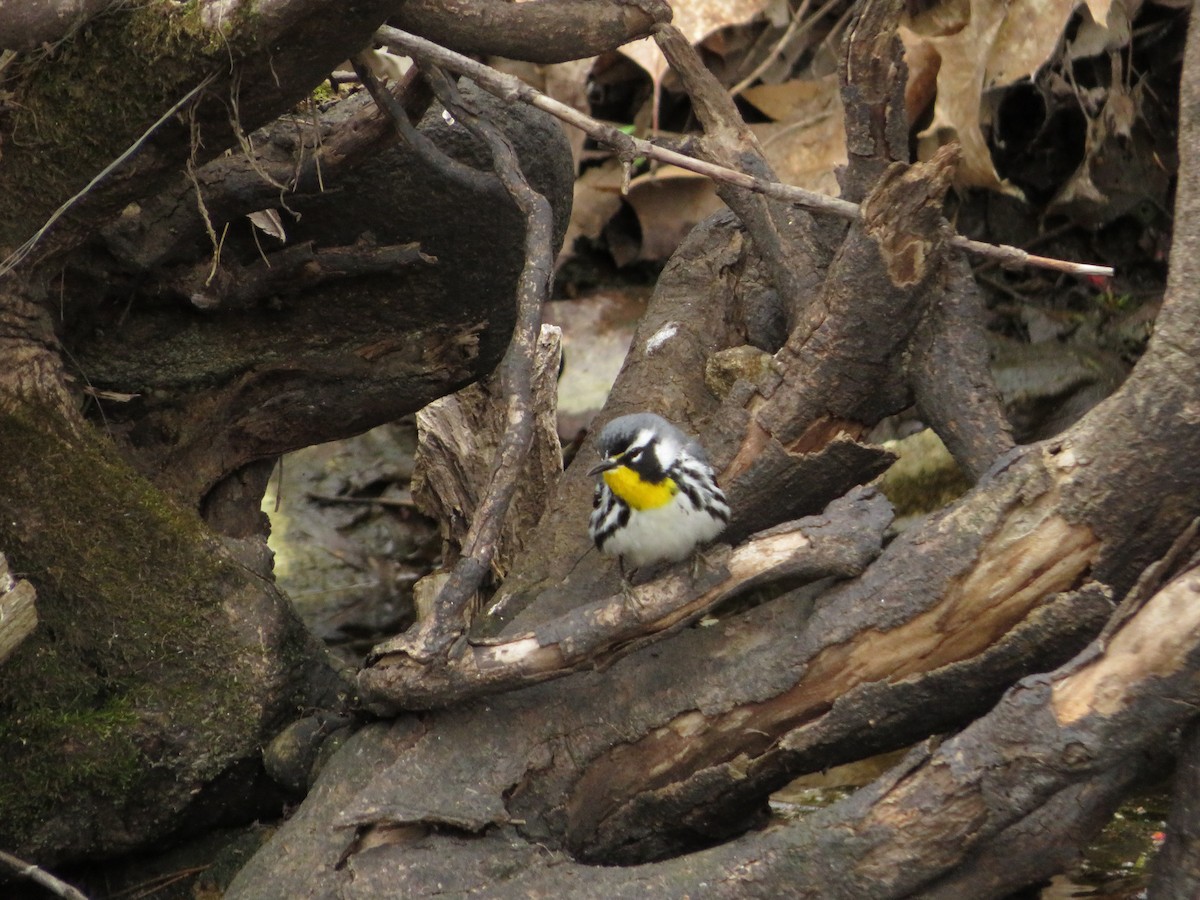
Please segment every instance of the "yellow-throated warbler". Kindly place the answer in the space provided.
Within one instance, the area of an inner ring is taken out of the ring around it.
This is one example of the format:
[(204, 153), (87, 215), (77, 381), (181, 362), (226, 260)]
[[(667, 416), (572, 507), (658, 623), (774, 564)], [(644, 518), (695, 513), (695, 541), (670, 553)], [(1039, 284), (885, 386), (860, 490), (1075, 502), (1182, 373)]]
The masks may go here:
[(609, 422), (601, 431), (597, 447), (605, 460), (588, 473), (603, 476), (597, 485), (589, 527), (592, 540), (604, 555), (619, 557), (623, 573), (626, 565), (636, 568), (661, 561), (680, 561), (721, 533), (729, 521), (730, 509), (699, 444), (666, 420), (650, 412), (621, 416)]

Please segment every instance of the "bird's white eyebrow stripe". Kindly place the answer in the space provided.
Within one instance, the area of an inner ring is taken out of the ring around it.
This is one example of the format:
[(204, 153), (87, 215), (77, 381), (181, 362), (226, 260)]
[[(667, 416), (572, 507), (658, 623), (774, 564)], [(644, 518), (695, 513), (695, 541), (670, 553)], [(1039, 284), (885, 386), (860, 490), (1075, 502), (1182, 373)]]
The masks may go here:
[(621, 455), (624, 455), (636, 450), (645, 448), (655, 440), (655, 434), (652, 430), (646, 429), (641, 429), (630, 442)]

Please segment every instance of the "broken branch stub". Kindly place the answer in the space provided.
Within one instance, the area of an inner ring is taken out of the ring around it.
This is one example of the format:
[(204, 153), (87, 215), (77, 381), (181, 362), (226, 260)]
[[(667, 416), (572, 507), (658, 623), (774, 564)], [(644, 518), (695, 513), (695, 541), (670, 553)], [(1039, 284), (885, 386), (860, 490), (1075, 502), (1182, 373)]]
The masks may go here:
[(25, 580), (12, 577), (6, 556), (0, 552), (0, 665), (35, 631), (38, 621), (36, 606), (36, 592), (32, 584)]

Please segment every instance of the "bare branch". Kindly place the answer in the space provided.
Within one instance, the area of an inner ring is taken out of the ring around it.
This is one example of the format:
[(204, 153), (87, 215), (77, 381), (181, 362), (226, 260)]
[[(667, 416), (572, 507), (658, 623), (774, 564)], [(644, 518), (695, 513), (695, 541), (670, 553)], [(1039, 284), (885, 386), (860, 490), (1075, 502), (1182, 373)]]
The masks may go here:
[[(492, 475), (463, 544), (463, 554), (435, 602), (433, 614), (419, 624), (416, 633), (404, 640), (409, 656), (428, 662), (440, 657), (466, 628), (466, 612), (470, 599), (481, 586), (491, 566), (503, 520), (516, 490), (516, 480), (533, 437), (532, 376), (543, 305), (547, 298), (553, 271), (553, 213), (547, 200), (528, 185), (511, 144), (496, 125), (473, 112), (442, 72), (435, 69), (429, 82), (449, 112), (485, 142), (492, 152), (494, 172), (526, 219), (525, 264), (517, 286), (517, 319), (509, 347), (499, 366), (501, 388), (508, 401), (507, 427), (496, 453)], [(386, 98), (385, 107), (399, 130), (405, 130)], [(361, 66), (361, 75), (370, 74)]]
[(421, 33), (437, 43), (458, 48), (461, 52), (487, 56), (493, 55), (539, 63), (557, 63), (599, 54), (646, 35), (655, 23), (669, 21), (672, 9), (662, 0), (641, 0), (634, 2), (583, 0), (536, 0), (520, 3), (499, 3), (488, 0), (405, 0), (393, 18), (405, 28)]
[(427, 666), (423, 660), (413, 658), (405, 636), (375, 648), (376, 665), (359, 673), (359, 688), (368, 705), (377, 712), (440, 707), (474, 696), (506, 691), (558, 677), (598, 663), (609, 664), (652, 641), (658, 641), (733, 597), (768, 584), (810, 582), (826, 577), (849, 578), (860, 573), (878, 555), (891, 515), (889, 503), (874, 490), (860, 489), (834, 502), (826, 513), (762, 532), (721, 557), (710, 551), (713, 560), (722, 562), (722, 569), (693, 581), (684, 562), (665, 577), (631, 589), (630, 597), (620, 594), (589, 602), (540, 626), (533, 632), (470, 646), (443, 665)]
[(436, 259), (422, 252), (418, 243), (383, 246), (360, 243), (352, 246), (317, 248), (310, 241), (285, 248), (247, 265), (220, 265), (212, 276), (208, 262), (200, 263), (173, 274), (158, 290), (182, 296), (198, 308), (208, 310), (220, 307), (229, 309), (244, 308), (270, 296), (298, 292), (324, 282), (364, 275), (393, 272), (405, 265), (436, 263)]
[(4, 851), (0, 851), (0, 865), (4, 865), (18, 876), (28, 879), (52, 892), (53, 894), (66, 900), (87, 900), (86, 896), (77, 889), (41, 868), (33, 864), (24, 861)]
[[(641, 156), (676, 165), (718, 181), (801, 206), (814, 212), (829, 214), (853, 221), (862, 216), (857, 204), (744, 173), (690, 156), (625, 134), (539, 92), (513, 76), (507, 75), (415, 35), (385, 25), (377, 31), (376, 38), (391, 48), (425, 63), (440, 66), (468, 77), (490, 92), (509, 102), (520, 100), (538, 108), (583, 131), (596, 140), (612, 147), (627, 162)], [(954, 234), (948, 241), (955, 248), (995, 260), (1008, 267), (1034, 266), (1080, 275), (1112, 276), (1115, 271), (1110, 267), (1052, 259), (1034, 255), (1010, 245), (992, 245)]]
[(417, 153), (423, 161), (438, 171), (480, 194), (495, 194), (498, 190), (495, 180), (485, 173), (464, 164), (442, 152), (432, 141), (413, 126), (399, 100), (379, 82), (363, 59), (357, 58), (352, 61), (356, 73), (371, 95), (377, 106), (384, 110), (394, 126), (397, 135)]

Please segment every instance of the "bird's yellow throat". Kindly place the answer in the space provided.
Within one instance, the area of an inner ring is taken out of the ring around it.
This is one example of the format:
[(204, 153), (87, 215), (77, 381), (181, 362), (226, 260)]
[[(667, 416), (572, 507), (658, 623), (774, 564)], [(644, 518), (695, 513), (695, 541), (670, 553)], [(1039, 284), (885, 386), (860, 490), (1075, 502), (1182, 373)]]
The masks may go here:
[(604, 472), (603, 477), (609, 488), (622, 500), (635, 510), (641, 510), (658, 508), (668, 503), (679, 490), (676, 484), (669, 476), (656, 483), (643, 480), (632, 468), (622, 465)]

